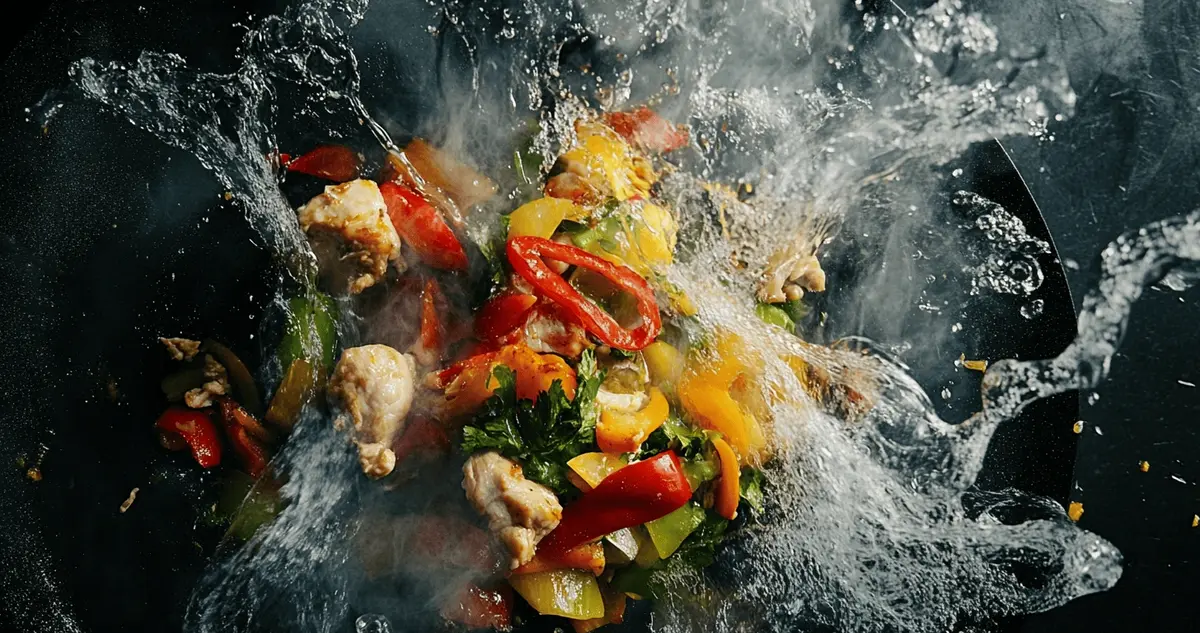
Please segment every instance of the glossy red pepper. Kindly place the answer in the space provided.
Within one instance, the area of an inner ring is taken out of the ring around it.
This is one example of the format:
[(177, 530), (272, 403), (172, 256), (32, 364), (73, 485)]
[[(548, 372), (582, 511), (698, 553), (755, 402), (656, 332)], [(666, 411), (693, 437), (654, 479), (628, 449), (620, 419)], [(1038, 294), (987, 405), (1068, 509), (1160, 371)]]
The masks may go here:
[(666, 451), (648, 459), (626, 466), (604, 478), (595, 488), (585, 493), (579, 500), (565, 508), (559, 525), (537, 545), (537, 554), (552, 559), (563, 555), (570, 549), (615, 531), (649, 522), (667, 515), (688, 503), (693, 493), (677, 455), (672, 451)]
[(488, 628), (500, 631), (511, 630), (512, 594), (511, 588), (505, 585), (494, 589), (485, 589), (473, 584), (469, 584), (443, 602), (441, 610), (442, 617), (461, 624), (471, 629), (483, 629)]
[(272, 438), (271, 432), (264, 427), (251, 415), (235, 402), (227, 398), (222, 398), (219, 402), (220, 418), (225, 430), (225, 434), (246, 473), (255, 478), (259, 478), (266, 469), (270, 458), (265, 446)]
[(668, 152), (688, 145), (689, 137), (686, 127), (674, 125), (647, 107), (641, 106), (629, 112), (618, 112), (608, 113), (603, 116), (604, 122), (621, 136), (636, 146), (644, 150), (656, 152)]
[(466, 270), (468, 262), (464, 249), (451, 229), (437, 209), (420, 194), (407, 186), (396, 182), (385, 182), (378, 185), (384, 199), (389, 217), (400, 236), (417, 254), (421, 261), (432, 267), (447, 270)]
[(293, 159), (285, 154), (281, 155), (281, 162), (290, 171), (339, 182), (344, 182), (357, 179), (362, 162), (359, 155), (349, 148), (342, 146), (322, 146)]
[[(510, 239), (507, 244), (507, 258), (514, 271), (533, 286), (538, 293), (560, 305), (589, 332), (611, 347), (626, 350), (641, 350), (654, 341), (661, 329), (661, 320), (653, 290), (647, 281), (630, 268), (612, 263), (577, 247), (534, 236), (521, 236)], [(642, 322), (631, 330), (625, 329), (605, 310), (582, 295), (562, 277), (549, 268), (543, 258), (548, 258), (595, 272), (635, 298)]]
[(156, 426), (162, 436), (164, 447), (182, 449), (184, 444), (190, 449), (194, 458), (201, 467), (207, 469), (218, 465), (221, 460), (222, 447), (219, 436), (210, 414), (206, 411), (181, 407), (170, 407), (156, 420)]
[(519, 293), (506, 293), (493, 298), (483, 305), (477, 314), (475, 320), (475, 335), (481, 341), (489, 343), (499, 342), (501, 338), (524, 325), (530, 312), (537, 300), (534, 295)]
[(439, 308), (443, 301), (439, 284), (433, 277), (426, 277), (421, 295), (421, 313), (419, 337), (417, 342), (412, 349), (420, 362), (426, 365), (432, 365), (441, 359), (445, 340), (445, 331), (440, 316), (444, 311)]

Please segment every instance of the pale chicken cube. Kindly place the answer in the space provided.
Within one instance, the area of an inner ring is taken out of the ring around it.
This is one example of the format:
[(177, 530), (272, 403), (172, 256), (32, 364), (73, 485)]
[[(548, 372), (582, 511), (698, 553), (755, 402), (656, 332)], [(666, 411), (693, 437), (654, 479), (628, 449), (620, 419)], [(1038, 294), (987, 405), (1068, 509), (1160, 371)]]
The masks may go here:
[(160, 337), (159, 340), (165, 347), (172, 360), (179, 361), (189, 361), (193, 359), (199, 351), (201, 345), (200, 341), (178, 337)]
[(298, 210), (299, 221), (320, 261), (322, 275), (340, 290), (344, 283), (351, 294), (356, 294), (370, 287), (383, 278), (391, 261), (401, 266), (401, 240), (388, 215), (384, 199), (376, 183), (370, 180), (359, 179), (345, 183), (326, 187), (324, 193), (318, 195)]
[(555, 304), (546, 302), (540, 302), (531, 310), (524, 327), (525, 343), (537, 353), (553, 353), (569, 358), (578, 358), (588, 344), (586, 332), (582, 326), (575, 321), (563, 318)]
[(478, 512), (488, 518), (489, 528), (511, 553), (510, 568), (515, 569), (533, 558), (537, 543), (559, 524), (562, 514), (562, 507), (554, 493), (546, 487), (526, 479), (520, 466), (493, 451), (472, 455), (464, 466), (463, 486), (469, 500)]
[(358, 448), (360, 464), (365, 474), (378, 479), (391, 473), (396, 463), (396, 457), (391, 447), (404, 429), (406, 417), (411, 407), (414, 394), (415, 361), (411, 355), (405, 354), (385, 345), (368, 345), (346, 349), (339, 360), (329, 381), (328, 392), (331, 400), (343, 410), (335, 422), (341, 428), (349, 426), (352, 437)]

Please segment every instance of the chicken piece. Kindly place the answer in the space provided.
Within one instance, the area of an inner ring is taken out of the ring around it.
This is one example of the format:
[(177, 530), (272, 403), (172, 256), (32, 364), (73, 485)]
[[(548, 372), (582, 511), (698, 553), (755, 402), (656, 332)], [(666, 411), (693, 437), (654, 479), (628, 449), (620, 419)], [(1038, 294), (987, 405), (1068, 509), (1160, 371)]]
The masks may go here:
[(385, 345), (369, 345), (345, 350), (335, 368), (329, 382), (328, 392), (331, 400), (341, 406), (343, 410), (334, 423), (340, 428), (351, 425), (351, 434), (359, 452), (360, 464), (365, 474), (375, 479), (391, 473), (397, 460), (391, 446), (401, 434), (413, 400), (415, 363), (413, 357)]
[(199, 351), (201, 345), (200, 341), (176, 337), (171, 338), (161, 337), (158, 340), (165, 346), (168, 353), (171, 358), (176, 361), (189, 361), (193, 359)]
[(567, 358), (578, 358), (589, 344), (585, 329), (575, 320), (567, 316), (556, 303), (548, 300), (542, 300), (531, 310), (525, 324), (523, 331), (526, 344), (535, 352), (558, 354)]
[(184, 395), (184, 402), (188, 407), (197, 409), (209, 407), (214, 404), (214, 397), (228, 394), (231, 390), (226, 369), (221, 363), (214, 359), (211, 355), (205, 354), (203, 374), (205, 382), (199, 387), (187, 391)]
[(792, 245), (775, 253), (771, 258), (764, 272), (758, 295), (759, 300), (769, 303), (780, 303), (797, 300), (803, 297), (804, 292), (821, 292), (825, 290), (825, 274), (815, 254), (806, 254), (798, 245)]
[(388, 215), (385, 202), (376, 182), (360, 179), (329, 187), (298, 210), (299, 224), (307, 235), (321, 263), (322, 273), (337, 289), (348, 283), (347, 291), (355, 295), (378, 282), (386, 272), (390, 261), (401, 267), (401, 240)]
[(559, 524), (562, 514), (562, 507), (553, 492), (546, 487), (526, 479), (520, 466), (493, 451), (472, 455), (464, 466), (463, 486), (468, 499), (478, 512), (488, 518), (489, 528), (511, 553), (510, 568), (515, 569), (533, 558), (537, 543)]

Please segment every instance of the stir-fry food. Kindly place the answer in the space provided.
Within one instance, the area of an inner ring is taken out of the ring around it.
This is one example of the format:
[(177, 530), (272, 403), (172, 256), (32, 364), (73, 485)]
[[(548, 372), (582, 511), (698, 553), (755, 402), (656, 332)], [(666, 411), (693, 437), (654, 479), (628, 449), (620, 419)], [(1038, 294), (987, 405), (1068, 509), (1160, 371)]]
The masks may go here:
[[(515, 594), (537, 613), (565, 618), (580, 633), (621, 621), (629, 599), (652, 598), (660, 589), (654, 574), (673, 565), (704, 567), (740, 517), (763, 509), (764, 465), (770, 460), (769, 405), (753, 387), (760, 368), (738, 335), (726, 330), (688, 337), (680, 325), (697, 311), (686, 293), (666, 279), (678, 247), (678, 214), (655, 188), (669, 153), (689, 145), (688, 131), (645, 108), (578, 119), (574, 135), (540, 187), (521, 186), (504, 214), (469, 213), (484, 202), (497, 207), (498, 185), (465, 163), (419, 138), (384, 157), (373, 180), (366, 157), (344, 147), (321, 147), (296, 158), (279, 156), (283, 171), (333, 182), (298, 208), (297, 220), (318, 259), (319, 278), (290, 301), (276, 354), (278, 383), (265, 405), (251, 373), (232, 351), (217, 342), (164, 337), (162, 343), (179, 368), (162, 382), (170, 405), (155, 425), (165, 448), (189, 452), (201, 469), (230, 465), (254, 479), (273, 482), (271, 460), (306, 408), (325, 410), (353, 447), (362, 474), (404, 495), (403, 480), (429, 460), (452, 464), (461, 474), (462, 512), (431, 510), (401, 521), (409, 561), (432, 560), (469, 570), (470, 583), (442, 592), (442, 616), (473, 628), (510, 628)], [(826, 280), (814, 253), (788, 248), (768, 263), (756, 296), (765, 322), (791, 329), (803, 293), (823, 291)], [(359, 328), (357, 345), (339, 349), (336, 297), (383, 326)], [(815, 397), (829, 399), (836, 388), (817, 370), (796, 358), (785, 360)], [(492, 241), (476, 244), (467, 237), (469, 224), (495, 221)], [(526, 186), (536, 181), (527, 158), (518, 150), (516, 170)], [(262, 510), (258, 519), (239, 523), (243, 537), (271, 515)], [(850, 407), (862, 397), (844, 388), (837, 395)], [(274, 484), (254, 488), (269, 496)]]

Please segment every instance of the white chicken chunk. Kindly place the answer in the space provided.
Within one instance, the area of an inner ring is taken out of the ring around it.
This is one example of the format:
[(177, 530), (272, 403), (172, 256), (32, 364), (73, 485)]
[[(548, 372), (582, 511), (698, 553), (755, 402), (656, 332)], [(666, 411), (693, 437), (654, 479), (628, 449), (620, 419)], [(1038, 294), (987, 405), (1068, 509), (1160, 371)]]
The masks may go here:
[(405, 421), (413, 400), (415, 364), (413, 357), (385, 345), (369, 345), (346, 349), (339, 360), (329, 381), (328, 391), (331, 400), (340, 406), (344, 412), (335, 420), (339, 427), (350, 426), (352, 436), (358, 448), (360, 463), (365, 474), (373, 478), (379, 478), (391, 473), (396, 463), (396, 457), (391, 447), (404, 429)]
[(349, 292), (355, 295), (378, 282), (386, 272), (389, 262), (401, 263), (401, 240), (388, 215), (384, 199), (376, 183), (370, 180), (359, 179), (345, 183), (328, 187), (298, 210), (299, 221), (321, 263), (322, 274), (338, 287), (345, 283)]
[(201, 386), (187, 391), (184, 395), (185, 404), (190, 408), (198, 409), (213, 406), (216, 397), (228, 394), (231, 390), (226, 368), (209, 354), (205, 354), (203, 374), (204, 382)]
[(554, 493), (546, 487), (526, 479), (520, 466), (493, 451), (472, 455), (464, 466), (463, 486), (469, 500), (478, 512), (488, 518), (489, 528), (511, 553), (510, 568), (516, 568), (532, 559), (538, 542), (557, 526), (562, 517), (562, 507)]

